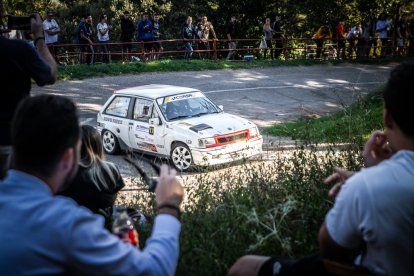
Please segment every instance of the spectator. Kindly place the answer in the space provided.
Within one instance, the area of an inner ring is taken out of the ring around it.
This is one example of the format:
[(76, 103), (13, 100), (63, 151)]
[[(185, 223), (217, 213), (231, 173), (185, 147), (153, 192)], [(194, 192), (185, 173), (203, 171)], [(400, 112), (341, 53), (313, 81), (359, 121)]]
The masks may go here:
[(45, 40), (47, 47), (48, 47), (51, 54), (55, 59), (56, 61), (56, 50), (55, 48), (58, 43), (58, 35), (60, 32), (60, 28), (58, 24), (54, 18), (53, 18), (55, 14), (53, 11), (48, 11), (47, 14), (47, 19), (43, 21), (43, 25)]
[(227, 26), (227, 38), (229, 42), (229, 51), (226, 59), (229, 60), (233, 58), (236, 52), (235, 49), (237, 49), (238, 41), (237, 42), (238, 36), (238, 29), (236, 17), (234, 16), (235, 15), (231, 16), (230, 20)]
[(392, 21), (387, 20), (387, 17), (385, 13), (381, 13), (376, 23), (376, 32), (380, 33), (379, 34), (379, 37), (381, 41), (381, 57), (384, 57), (389, 46), (388, 45), (388, 31), (389, 31), (391, 27), (390, 22)]
[(271, 27), (271, 23), (270, 18), (266, 18), (265, 20), (265, 24), (263, 26), (263, 30), (267, 48), (264, 49), (264, 60), (266, 60), (267, 49), (270, 49), (271, 59), (274, 60), (274, 53), (272, 43), (273, 30)]
[[(159, 17), (158, 15), (155, 15), (153, 21), (153, 30), (154, 42), (153, 47), (156, 52), (160, 52), (163, 51), (162, 43), (159, 41), (161, 33), (160, 34)], [(160, 54), (156, 54), (155, 57), (156, 60), (158, 60)]]
[[(4, 178), (8, 167), (12, 150), (10, 133), (12, 116), (19, 102), (23, 99), (30, 96), (31, 84), (31, 78), (35, 81), (37, 85), (41, 86), (54, 83), (56, 79), (57, 71), (56, 63), (45, 44), (44, 33), (40, 16), (36, 14), (35, 19), (31, 19), (31, 31), (33, 35), (34, 48), (23, 40), (10, 40), (0, 35), (0, 79), (2, 94), (2, 98), (0, 102), (0, 180)], [(0, 22), (3, 14), (3, 1), (0, 0)]]
[(12, 139), (15, 161), (15, 170), (10, 170), (7, 178), (0, 184), (0, 212), (4, 215), (0, 216), (0, 228), (3, 232), (0, 236), (0, 265), (3, 275), (48, 274), (99, 275), (174, 275), (178, 260), (178, 243), (180, 228), (179, 209), (183, 196), (183, 188), (176, 178), (174, 169), (169, 172), (167, 166), (162, 167), (155, 195), (158, 214), (155, 219), (153, 232), (144, 249), (140, 250), (129, 243), (125, 243), (104, 228), (102, 217), (94, 214), (85, 208), (79, 206), (71, 199), (54, 195), (65, 187), (76, 174), (79, 160), (81, 143), (77, 112), (75, 104), (64, 97), (49, 95), (42, 95), (26, 99), (21, 103), (13, 119)]
[(86, 15), (83, 20), (79, 23), (78, 28), (78, 42), (81, 46), (82, 58), (82, 63), (84, 63), (85, 61), (84, 56), (86, 56), (86, 60), (86, 64), (91, 65), (95, 64), (94, 63), (94, 51), (92, 38), (93, 30), (94, 32), (92, 25), (92, 16), (90, 15)]
[(404, 55), (405, 49), (405, 42), (408, 36), (407, 28), (407, 24), (405, 18), (401, 18), (396, 24), (396, 41), (397, 47), (396, 54), (401, 56)]
[(273, 38), (275, 41), (276, 46), (274, 47), (276, 48), (274, 52), (274, 59), (278, 59), (281, 54), (283, 51), (282, 33), (281, 24), (281, 20), (280, 16), (276, 15), (275, 17), (275, 21), (274, 21), (272, 26), (273, 32)]
[(198, 24), (197, 28), (197, 32), (198, 36), (201, 40), (200, 45), (202, 47), (198, 48), (201, 50), (208, 51), (201, 55), (204, 58), (210, 59), (210, 52), (209, 35), (211, 31), (211, 33), (215, 42), (217, 39), (216, 34), (214, 30), (214, 28), (211, 22), (209, 22), (207, 16), (203, 16), (200, 23)]
[(356, 54), (356, 43), (358, 42), (362, 32), (361, 31), (362, 27), (361, 29), (360, 25), (354, 25), (350, 30), (347, 35), (347, 37), (346, 37), (349, 43), (348, 52), (348, 58), (351, 59), (352, 59), (354, 51)]
[(79, 205), (86, 207), (96, 214), (104, 215), (106, 228), (111, 231), (112, 227), (111, 222), (112, 208), (115, 202), (118, 191), (124, 187), (125, 185), (118, 168), (115, 164), (105, 161), (104, 153), (100, 133), (91, 126), (84, 124), (81, 128), (81, 146), (79, 168), (75, 177), (69, 186), (59, 194), (65, 196), (73, 198)]
[(367, 20), (365, 23), (365, 25), (362, 32), (362, 36), (365, 40), (366, 42), (365, 57), (369, 58), (370, 56), (371, 48), (373, 48), (373, 56), (376, 57), (377, 55), (376, 50), (377, 52), (377, 40), (375, 36), (375, 27), (372, 25), (374, 25), (371, 20)]
[(185, 51), (184, 59), (188, 61), (191, 61), (193, 53), (193, 51), (192, 42), (197, 35), (197, 34), (196, 30), (192, 24), (192, 17), (188, 16), (185, 23), (181, 26), (181, 37), (184, 41), (184, 45)]
[[(414, 242), (414, 207), (413, 203), (414, 193), (414, 126), (411, 119), (413, 115), (414, 95), (412, 91), (412, 80), (414, 76), (414, 62), (400, 64), (392, 72), (383, 93), (385, 103), (384, 116), (385, 132), (375, 131), (366, 143), (363, 153), (365, 168), (355, 173), (338, 168), (334, 174), (327, 178), (325, 182), (339, 182), (330, 190), (329, 195), (335, 198), (335, 204), (326, 216), (325, 221), (321, 227), (318, 238), (322, 256), (329, 259), (346, 263), (352, 262), (365, 268), (374, 275), (411, 275), (414, 270), (413, 260), (414, 256), (413, 246)], [(316, 255), (298, 260), (279, 259), (267, 257), (250, 255), (240, 258), (230, 269), (229, 275), (320, 275), (326, 272), (321, 258)]]
[(153, 31), (153, 27), (152, 23), (148, 18), (148, 14), (143, 14), (142, 19), (139, 21), (137, 29), (137, 41), (142, 42), (144, 42), (144, 51), (149, 53), (152, 49), (153, 45), (152, 41), (154, 40)]
[(109, 63), (110, 57), (107, 42), (108, 44), (110, 38), (109, 35), (109, 28), (107, 24), (107, 15), (104, 14), (100, 16), (99, 24), (98, 22), (97, 27), (97, 34), (98, 40), (101, 45), (102, 57), (103, 62), (105, 63)]
[(336, 36), (338, 48), (337, 55), (338, 59), (345, 59), (346, 57), (345, 51), (346, 51), (346, 35), (344, 28), (344, 20), (340, 20), (337, 27), (337, 31)]
[(125, 52), (128, 56), (128, 61), (129, 59), (129, 55), (132, 51), (132, 40), (135, 29), (134, 24), (132, 20), (128, 11), (124, 11), (124, 13), (121, 19), (121, 37), (123, 54), (123, 56)]
[(327, 40), (331, 40), (332, 38), (332, 34), (328, 25), (322, 25), (314, 35), (312, 38), (315, 42), (317, 44), (316, 57), (316, 58), (320, 58), (322, 51), (323, 46), (325, 41)]

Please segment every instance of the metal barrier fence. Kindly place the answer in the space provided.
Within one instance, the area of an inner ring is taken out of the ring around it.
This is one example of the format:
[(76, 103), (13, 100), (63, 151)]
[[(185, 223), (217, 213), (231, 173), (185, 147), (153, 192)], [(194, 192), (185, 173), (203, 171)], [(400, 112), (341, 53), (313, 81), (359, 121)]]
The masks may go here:
[[(274, 38), (271, 45), (264, 49), (259, 47), (261, 39), (238, 39), (232, 40), (234, 48), (230, 49), (228, 40), (203, 40), (197, 39), (188, 41), (181, 39), (163, 40), (144, 42), (136, 42), (124, 43), (120, 42), (106, 43), (96, 43), (90, 47), (84, 44), (58, 44), (52, 46), (58, 62), (64, 65), (85, 63), (87, 59), (88, 55), (93, 56), (94, 63), (98, 63), (106, 61), (102, 56), (109, 55), (109, 61), (129, 62), (157, 60), (162, 59), (182, 59), (186, 52), (183, 44), (187, 42), (192, 42), (193, 50), (193, 59), (210, 59), (214, 60), (227, 58), (229, 53), (234, 51), (235, 53), (231, 60), (240, 60), (263, 59), (265, 51), (268, 53), (267, 57), (271, 58), (271, 52), (279, 54), (277, 58), (286, 60), (297, 59), (337, 59), (344, 58), (348, 59), (369, 58), (380, 56), (389, 56), (413, 54), (414, 43), (413, 40), (405, 41), (402, 47), (397, 45), (393, 39), (382, 40), (378, 39), (367, 41), (360, 40), (352, 41), (345, 40), (345, 48), (339, 48), (337, 42), (330, 40), (321, 41), (322, 46), (318, 47), (314, 40), (309, 38), (291, 38), (287, 39), (280, 39), (277, 44)], [(130, 52), (122, 50), (129, 43), (132, 49)], [(109, 51), (106, 54), (101, 48), (105, 44)], [(341, 53), (337, 52), (341, 49)]]

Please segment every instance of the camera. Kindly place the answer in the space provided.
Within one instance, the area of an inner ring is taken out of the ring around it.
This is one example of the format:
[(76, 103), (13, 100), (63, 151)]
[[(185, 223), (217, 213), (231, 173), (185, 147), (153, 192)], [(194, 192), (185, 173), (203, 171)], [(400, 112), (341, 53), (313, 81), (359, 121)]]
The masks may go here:
[(34, 16), (21, 16), (9, 15), (7, 16), (8, 20), (8, 24), (7, 25), (9, 30), (31, 30), (31, 18), (34, 18)]

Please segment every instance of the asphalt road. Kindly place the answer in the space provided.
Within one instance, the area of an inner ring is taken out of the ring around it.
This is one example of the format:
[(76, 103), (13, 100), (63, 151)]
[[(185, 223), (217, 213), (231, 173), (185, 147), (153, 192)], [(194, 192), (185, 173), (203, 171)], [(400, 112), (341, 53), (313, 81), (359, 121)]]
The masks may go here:
[[(298, 118), (302, 116), (317, 114), (322, 115), (338, 110), (350, 104), (356, 99), (385, 83), (391, 70), (395, 64), (383, 65), (353, 65), (278, 67), (243, 70), (226, 70), (186, 72), (157, 73), (86, 79), (87, 80), (60, 81), (51, 86), (39, 87), (34, 86), (31, 94), (49, 93), (68, 96), (73, 99), (80, 109), (81, 122), (92, 125), (96, 125), (96, 114), (105, 102), (115, 90), (136, 86), (150, 84), (163, 84), (176, 85), (196, 88), (202, 91), (216, 103), (224, 106), (224, 111), (252, 120), (260, 127), (265, 127), (277, 123)], [(120, 163), (122, 174), (128, 174), (127, 169)], [(117, 163), (122, 162), (118, 159), (109, 158)]]

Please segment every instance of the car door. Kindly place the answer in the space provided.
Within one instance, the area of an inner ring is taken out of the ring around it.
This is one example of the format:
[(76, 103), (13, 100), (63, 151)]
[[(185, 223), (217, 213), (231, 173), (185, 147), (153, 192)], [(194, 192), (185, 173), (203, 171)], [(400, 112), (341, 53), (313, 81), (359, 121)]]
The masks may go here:
[(132, 145), (129, 142), (129, 126), (128, 124), (130, 115), (132, 108), (132, 97), (128, 96), (120, 95), (116, 95), (112, 100), (105, 109), (102, 114), (102, 118), (103, 124), (105, 128), (112, 132), (117, 138), (129, 147)]
[(158, 152), (155, 142), (153, 131), (150, 132), (149, 120), (152, 114), (154, 106), (152, 100), (144, 98), (136, 98), (133, 111), (131, 120), (129, 122), (129, 141), (133, 148), (143, 151), (154, 153)]

